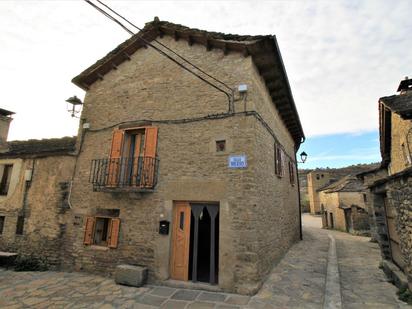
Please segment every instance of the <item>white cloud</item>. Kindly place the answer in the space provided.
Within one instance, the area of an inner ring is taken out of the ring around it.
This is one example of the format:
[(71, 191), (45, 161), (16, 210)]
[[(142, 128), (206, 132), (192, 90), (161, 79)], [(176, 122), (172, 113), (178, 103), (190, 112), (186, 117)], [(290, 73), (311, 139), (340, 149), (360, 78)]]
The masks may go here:
[[(308, 136), (348, 132), (362, 132), (376, 129), (378, 124), (377, 101), (380, 96), (393, 94), (400, 79), (404, 76), (412, 73), (407, 65), (412, 62), (412, 42), (409, 38), (412, 27), (412, 2), (408, 1), (365, 1), (258, 1), (109, 1), (106, 2), (140, 26), (157, 16), (161, 19), (207, 30), (243, 34), (276, 34), (305, 132)], [(127, 33), (98, 13), (82, 1), (0, 1), (0, 62), (2, 93), (1, 107), (17, 112), (10, 134), (12, 139), (49, 137), (77, 134), (77, 124), (65, 110), (64, 99), (75, 94), (82, 97), (84, 92), (70, 83), (71, 79), (127, 38)]]

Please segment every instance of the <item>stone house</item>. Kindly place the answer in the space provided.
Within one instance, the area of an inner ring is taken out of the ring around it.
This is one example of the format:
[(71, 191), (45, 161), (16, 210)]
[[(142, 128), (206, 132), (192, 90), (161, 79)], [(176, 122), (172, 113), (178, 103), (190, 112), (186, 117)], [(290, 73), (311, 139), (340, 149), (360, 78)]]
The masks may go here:
[(17, 252), (23, 255), (41, 256), (50, 266), (59, 267), (61, 262), (62, 250), (62, 239), (66, 226), (63, 214), (69, 209), (68, 200), (68, 195), (75, 158), (73, 154), (75, 147), (75, 138), (68, 137), (57, 139), (50, 139), (6, 142), (10, 122), (14, 113), (0, 108), (0, 251), (6, 251)]
[[(272, 36), (242, 36), (202, 31), (154, 19), (140, 32), (125, 42), (73, 79), (74, 83), (86, 91), (77, 142), (78, 155), (73, 175), (73, 184), (70, 197), (71, 212), (66, 218), (63, 265), (66, 269), (81, 270), (110, 275), (118, 264), (142, 265), (148, 268), (150, 281), (172, 284), (177, 280), (213, 284), (226, 291), (250, 294), (257, 290), (272, 267), (301, 236), (300, 213), (296, 168), (296, 153), (304, 136), (276, 39)], [(148, 41), (160, 47), (164, 44), (234, 89), (234, 99), (228, 103), (225, 95), (193, 76), (149, 46)]]
[(366, 191), (363, 185), (362, 181), (353, 176), (348, 175), (339, 180), (318, 189), (319, 201), (322, 213), (322, 222), (323, 228), (330, 228), (352, 233), (369, 233), (369, 218), (366, 203), (367, 200)]
[(361, 180), (364, 185), (366, 195), (365, 200), (366, 207), (369, 217), (370, 234), (372, 241), (377, 242), (379, 237), (378, 234), (378, 230), (377, 221), (382, 222), (383, 218), (381, 217), (377, 217), (373, 206), (373, 197), (374, 199), (373, 193), (369, 190), (369, 186), (373, 184), (376, 180), (381, 179), (387, 176), (387, 171), (380, 166), (377, 167), (357, 174), (356, 173), (356, 177)]
[(406, 79), (400, 82), (397, 95), (379, 98), (379, 121), (380, 143), (382, 162), (380, 179), (373, 179), (374, 173), (370, 176), (365, 174), (365, 182), (369, 183), (370, 192), (372, 196), (372, 206), (374, 210), (378, 239), (384, 260), (384, 268), (387, 273), (395, 274), (395, 282), (409, 285), (409, 289), (412, 290), (412, 222), (411, 218), (412, 188), (412, 166), (411, 162), (412, 136), (412, 79)]
[(307, 187), (309, 203), (310, 213), (313, 214), (321, 214), (322, 212), (321, 205), (319, 197), (318, 189), (319, 189), (332, 182), (336, 180), (333, 175), (324, 170), (318, 169), (313, 171), (312, 171), (307, 174)]

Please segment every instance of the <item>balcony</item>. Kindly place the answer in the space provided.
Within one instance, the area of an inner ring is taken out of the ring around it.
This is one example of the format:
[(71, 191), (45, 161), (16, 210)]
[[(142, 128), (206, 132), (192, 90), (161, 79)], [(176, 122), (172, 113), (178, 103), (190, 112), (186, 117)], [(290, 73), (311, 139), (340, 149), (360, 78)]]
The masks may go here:
[(156, 186), (157, 182), (159, 159), (152, 157), (141, 157), (129, 158), (116, 158), (96, 159), (92, 160), (89, 181), (93, 186), (93, 191), (120, 192), (152, 192)]

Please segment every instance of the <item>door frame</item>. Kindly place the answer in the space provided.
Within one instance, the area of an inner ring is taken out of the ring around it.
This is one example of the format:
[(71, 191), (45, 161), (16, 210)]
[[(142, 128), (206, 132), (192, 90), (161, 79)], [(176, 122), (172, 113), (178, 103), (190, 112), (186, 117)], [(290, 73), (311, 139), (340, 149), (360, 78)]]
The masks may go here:
[[(218, 284), (218, 281), (215, 276), (215, 271), (210, 271), (217, 269), (217, 273), (219, 274), (219, 265), (215, 265), (215, 255), (219, 256), (219, 244), (217, 247), (215, 241), (216, 219), (220, 211), (220, 202), (177, 201), (173, 201), (172, 216), (173, 220), (172, 225), (171, 246), (170, 263), (170, 278), (175, 280), (188, 281), (190, 252), (190, 237), (192, 229), (194, 230), (194, 234), (198, 236), (199, 221), (199, 217), (202, 210), (207, 209), (208, 213), (211, 218), (211, 231), (210, 264), (209, 275), (210, 277), (209, 284)], [(177, 249), (176, 241), (177, 237), (177, 230), (180, 223), (179, 217), (177, 213), (178, 208), (183, 205), (187, 208), (189, 215), (186, 215), (186, 219), (190, 221), (184, 225), (189, 229), (185, 231), (186, 235), (187, 245), (183, 247), (186, 251), (183, 255), (187, 262), (187, 268), (184, 273), (184, 276), (176, 276), (175, 268)], [(192, 281), (197, 283), (197, 248), (199, 244), (195, 235), (193, 244), (193, 250)], [(217, 238), (220, 239), (220, 229), (219, 227)], [(195, 219), (195, 222), (191, 222), (192, 215)]]

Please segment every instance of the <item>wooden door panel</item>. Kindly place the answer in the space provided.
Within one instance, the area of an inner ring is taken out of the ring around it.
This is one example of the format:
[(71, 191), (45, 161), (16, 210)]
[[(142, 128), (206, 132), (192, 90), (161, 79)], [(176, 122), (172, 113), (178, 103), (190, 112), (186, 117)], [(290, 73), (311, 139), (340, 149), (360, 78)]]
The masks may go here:
[(174, 206), (173, 213), (173, 225), (172, 246), (171, 269), (171, 279), (181, 280), (188, 281), (189, 259), (190, 233), (190, 226), (191, 210), (189, 202), (176, 202)]

